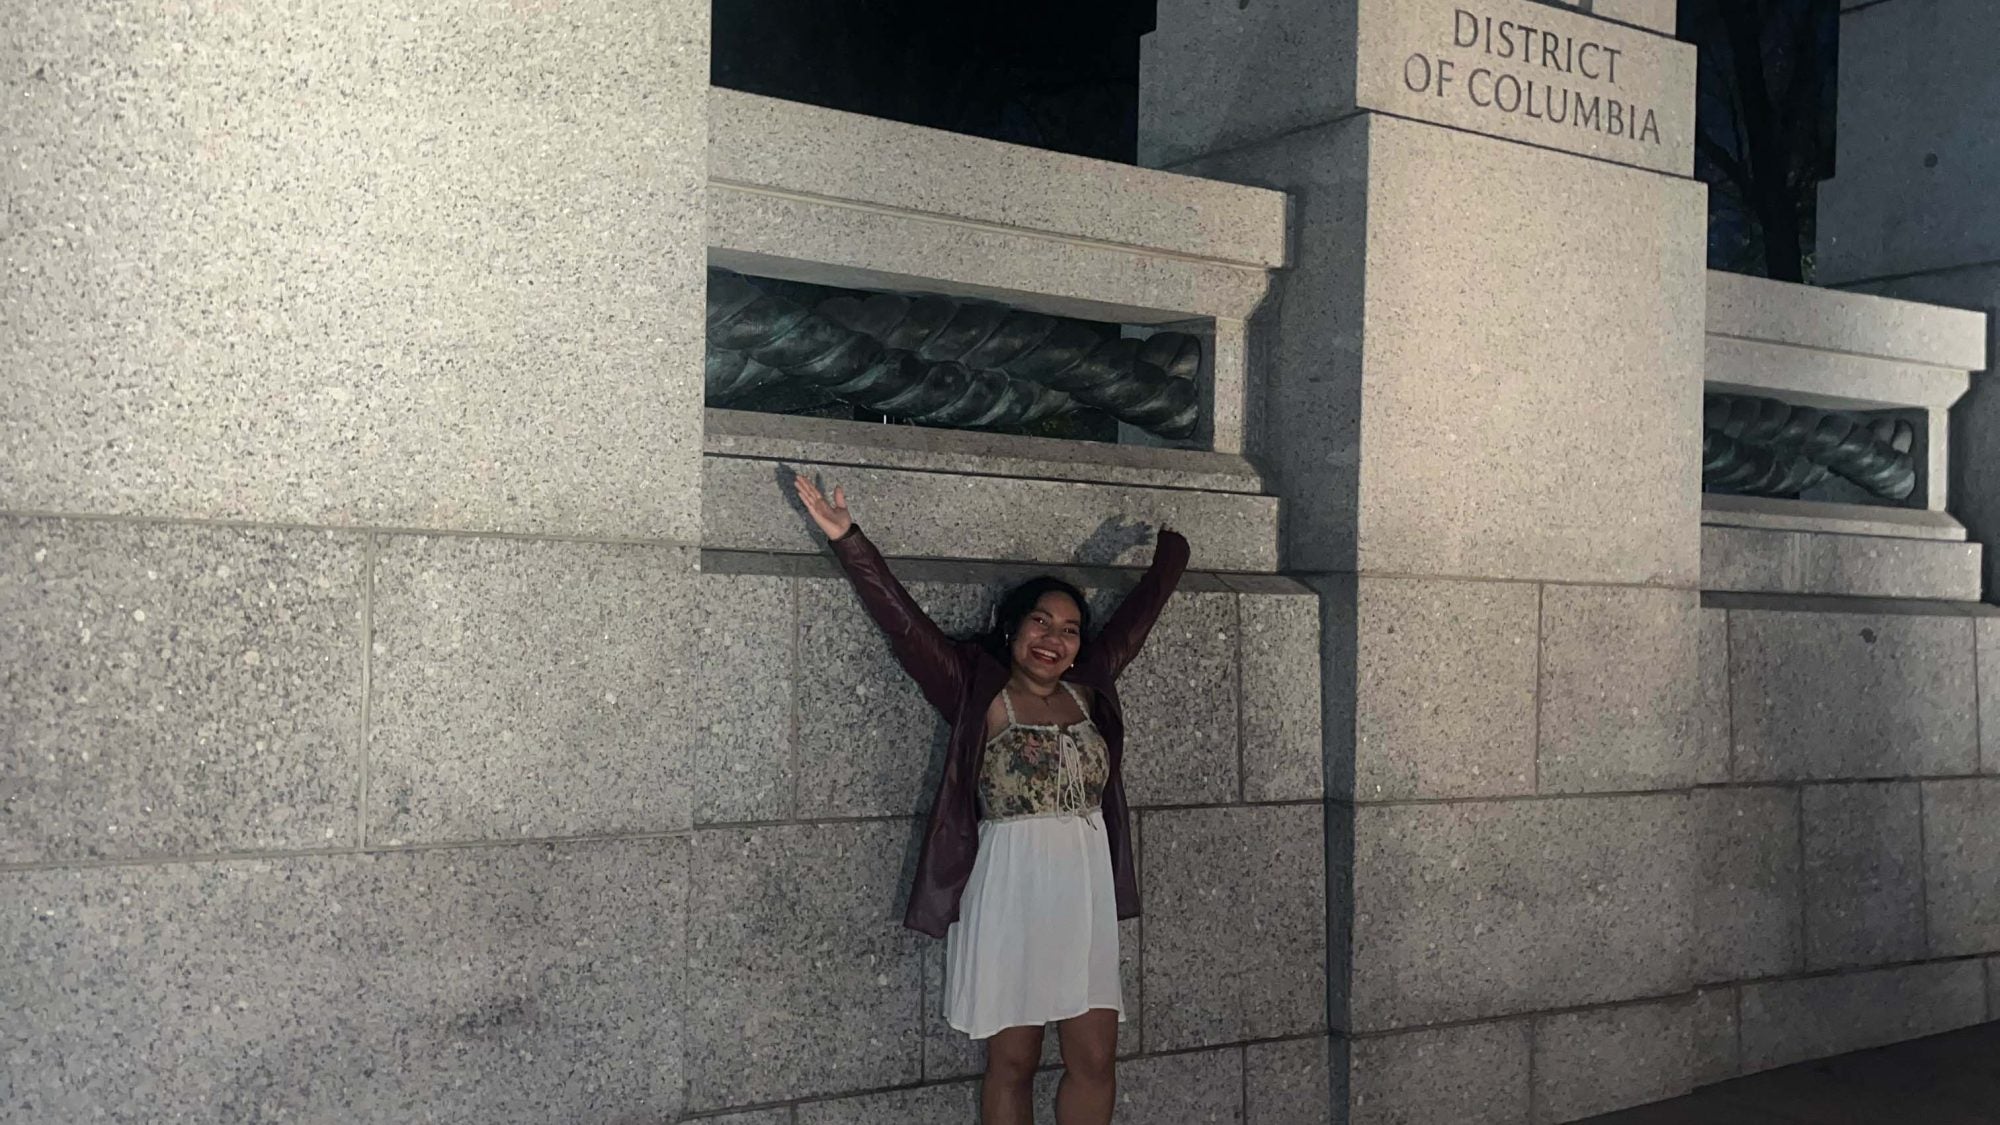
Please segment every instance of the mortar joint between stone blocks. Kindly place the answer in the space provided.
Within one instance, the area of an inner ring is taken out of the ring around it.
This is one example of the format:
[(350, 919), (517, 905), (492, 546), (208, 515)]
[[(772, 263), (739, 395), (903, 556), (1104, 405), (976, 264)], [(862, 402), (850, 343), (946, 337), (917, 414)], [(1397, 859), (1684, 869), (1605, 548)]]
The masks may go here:
[(375, 590), (379, 563), (379, 537), (371, 531), (365, 536), (363, 552), (360, 693), (358, 724), (358, 744), (355, 846), (364, 850), (367, 846), (367, 832), (370, 772), (373, 680), (372, 675)]
[[(1703, 988), (1693, 985), (1675, 992), (1651, 994), (1549, 1008), (1405, 1025), (1359, 1032), (1351, 1031), (1344, 1033), (1346, 1038), (1355, 1042), (1396, 1037), (1410, 1034), (1517, 1023), (1562, 1016), (1579, 1015), (1692, 1001)], [(1850, 970), (1831, 970), (1799, 975), (1806, 976), (1829, 976)], [(1769, 979), (1786, 980), (1795, 978), (1788, 976)]]
[(1733, 612), (1725, 608), (1720, 611), (1723, 615), (1723, 671), (1725, 706), (1726, 740), (1726, 778), (1730, 783), (1738, 780), (1736, 758), (1736, 731), (1734, 698), (1732, 621)]
[(1234, 648), (1235, 706), (1235, 729), (1237, 776), (1237, 802), (1247, 801), (1246, 745), (1246, 701), (1244, 695), (1244, 647), (1249, 642), (1244, 629), (1243, 612), (1243, 594), (1239, 593), (1233, 597), (1235, 644)]
[(1918, 806), (1917, 815), (1918, 845), (1917, 854), (1918, 877), (1917, 882), (1921, 947), (1928, 956), (1938, 956), (1933, 944), (1928, 906), (1929, 862), (1927, 843), (1926, 810), (1926, 785), (1919, 781), (1916, 785)]
[[(1982, 688), (1982, 675), (1980, 649), (1980, 623), (1975, 620), (1972, 624), (1972, 648), (1973, 716), (1975, 747), (1975, 770), (1983, 774), (2000, 773), (2000, 731), (1987, 730), (1985, 711), (1986, 702)], [(1994, 740), (1994, 760), (1988, 760), (1989, 737)]]
[(788, 678), (789, 721), (787, 755), (789, 793), (783, 813), (785, 819), (795, 818), (799, 812), (800, 734), (801, 633), (804, 627), (803, 612), (803, 579), (794, 576), (787, 581), (790, 601), (790, 627), (788, 631), (790, 644)]
[[(379, 856), (457, 850), (497, 849), (538, 846), (574, 846), (650, 840), (691, 840), (698, 831), (708, 830), (711, 826), (695, 829), (565, 836), (474, 838), (360, 846), (350, 844), (324, 847), (250, 850), (174, 854), (166, 853), (112, 857), (72, 856), (26, 861), (0, 862), (0, 874), (20, 872), (67, 871), (107, 868), (134, 868), (238, 862), (265, 862), (310, 858)], [(910, 818), (882, 817), (877, 820), (905, 820)]]
[(1831, 967), (1806, 969), (1741, 978), (1734, 981), (1712, 983), (1698, 988), (1743, 987), (1747, 986), (1780, 984), (1817, 979), (1865, 975), (1899, 970), (1947, 965), (1960, 962), (1978, 962), (1990, 955), (1984, 954), (1958, 954), (1945, 956), (1928, 956), (1867, 964), (1848, 964)]
[(1239, 1046), (1238, 1053), (1240, 1087), (1239, 1092), (1239, 1119), (1247, 1121), (1249, 1104), (1248, 1093), (1249, 1082), (1248, 1075), (1248, 1044)]
[(1540, 1119), (1537, 1112), (1536, 1063), (1539, 1050), (1540, 1015), (1530, 1015), (1527, 1020), (1526, 1091), (1527, 1120), (1532, 1125), (1539, 1125)]
[(1544, 674), (1544, 657), (1546, 620), (1545, 616), (1546, 584), (1538, 583), (1536, 587), (1535, 676), (1533, 685), (1534, 743), (1530, 766), (1531, 771), (1530, 792), (1540, 793), (1539, 766), (1543, 748), (1542, 714), (1545, 691)]
[(236, 519), (181, 515), (159, 515), (65, 511), (49, 509), (13, 509), (0, 507), (0, 518), (31, 520), (55, 520), (84, 523), (233, 530), (319, 533), (352, 536), (400, 536), (461, 539), (488, 539), (533, 542), (551, 542), (609, 546), (647, 547), (697, 552), (702, 548), (698, 542), (669, 539), (497, 529), (446, 528), (388, 524), (328, 524), (278, 519)]
[(1734, 1052), (1730, 1074), (1732, 1076), (1740, 1075), (1743, 1070), (1742, 1026), (1743, 1022), (1742, 1012), (1744, 991), (1740, 983), (1731, 985), (1735, 1015), (1734, 1024)]
[(1809, 962), (1808, 945), (1808, 920), (1810, 912), (1810, 881), (1807, 870), (1806, 819), (1803, 797), (1806, 786), (1802, 782), (1794, 788), (1796, 834), (1795, 838), (1799, 885), (1799, 900), (1796, 927), (1798, 938), (1796, 964), (1803, 969)]

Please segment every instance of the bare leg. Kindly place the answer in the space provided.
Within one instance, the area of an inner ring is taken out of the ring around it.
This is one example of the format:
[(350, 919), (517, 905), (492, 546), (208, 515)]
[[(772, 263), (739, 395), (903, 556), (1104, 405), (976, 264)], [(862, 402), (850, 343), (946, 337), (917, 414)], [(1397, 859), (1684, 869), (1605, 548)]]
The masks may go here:
[(987, 1062), (982, 1089), (981, 1125), (1033, 1125), (1033, 1085), (1042, 1050), (1044, 1029), (1040, 1026), (1024, 1026), (1005, 1029), (986, 1040)]
[(1062, 1022), (1058, 1025), (1065, 1072), (1057, 1096), (1057, 1125), (1108, 1125), (1112, 1118), (1115, 1096), (1114, 1072), (1119, 1013), (1112, 1009), (1094, 1009), (1082, 1015)]

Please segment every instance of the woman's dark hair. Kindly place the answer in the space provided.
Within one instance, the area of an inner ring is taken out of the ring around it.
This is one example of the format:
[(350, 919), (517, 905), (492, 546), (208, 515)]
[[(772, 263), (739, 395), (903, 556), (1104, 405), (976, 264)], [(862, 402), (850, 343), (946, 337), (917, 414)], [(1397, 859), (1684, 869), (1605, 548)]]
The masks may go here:
[(1034, 610), (1042, 596), (1051, 592), (1062, 593), (1074, 602), (1079, 612), (1079, 628), (1086, 642), (1089, 636), (1091, 614), (1089, 604), (1082, 592), (1071, 584), (1058, 578), (1046, 575), (1031, 579), (1014, 587), (1005, 594), (994, 611), (992, 625), (976, 639), (1003, 665), (1011, 663), (1012, 639), (1027, 616)]

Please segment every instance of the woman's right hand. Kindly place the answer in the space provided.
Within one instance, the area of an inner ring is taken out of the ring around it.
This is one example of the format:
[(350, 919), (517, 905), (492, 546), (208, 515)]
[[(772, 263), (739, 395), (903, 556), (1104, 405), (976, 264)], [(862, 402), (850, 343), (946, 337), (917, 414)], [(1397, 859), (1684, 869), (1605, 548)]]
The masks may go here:
[(821, 492), (817, 486), (804, 475), (795, 473), (795, 490), (809, 514), (828, 540), (841, 539), (853, 526), (853, 520), (846, 503), (843, 489), (836, 487), (830, 502)]

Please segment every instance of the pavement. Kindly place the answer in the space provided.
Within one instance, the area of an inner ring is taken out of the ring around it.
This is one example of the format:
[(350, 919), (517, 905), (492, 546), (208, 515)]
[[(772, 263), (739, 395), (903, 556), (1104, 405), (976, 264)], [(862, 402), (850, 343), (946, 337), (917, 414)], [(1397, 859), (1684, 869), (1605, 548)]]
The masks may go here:
[(1590, 1118), (1575, 1125), (2000, 1125), (2000, 1021), (1957, 1031), (1769, 1071), (1705, 1087), (1683, 1097)]

